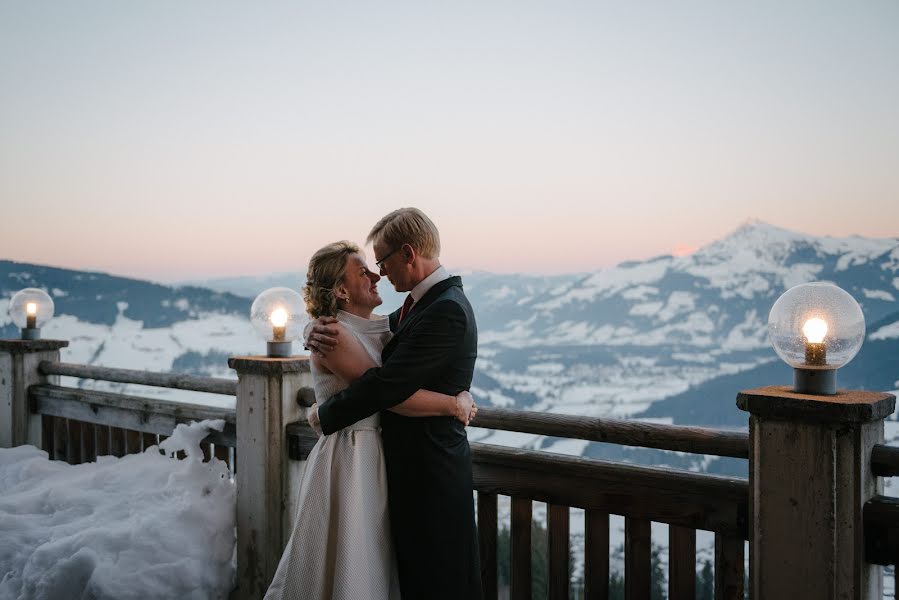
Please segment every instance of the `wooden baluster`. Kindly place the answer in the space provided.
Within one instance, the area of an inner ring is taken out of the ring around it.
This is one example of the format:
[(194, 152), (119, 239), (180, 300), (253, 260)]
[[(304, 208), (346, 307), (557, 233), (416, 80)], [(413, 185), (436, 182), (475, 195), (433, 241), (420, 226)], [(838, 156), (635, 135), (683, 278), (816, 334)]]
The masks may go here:
[(669, 588), (668, 597), (672, 599), (684, 598), (695, 599), (696, 569), (696, 533), (694, 529), (671, 525), (669, 529)]
[(532, 523), (532, 500), (525, 498), (512, 497), (511, 536), (510, 534), (511, 580), (510, 595), (513, 600), (532, 600), (532, 567), (531, 563), (532, 543), (531, 539)]
[(142, 452), (141, 445), (142, 444), (141, 433), (133, 430), (125, 430), (126, 446), (126, 454), (137, 454)]
[(213, 450), (215, 458), (219, 459), (228, 464), (229, 458), (229, 447), (222, 445), (215, 444)]
[(585, 600), (608, 600), (609, 594), (609, 514), (595, 510), (587, 510), (585, 516), (585, 585), (584, 596)]
[(200, 447), (203, 453), (203, 461), (207, 463), (210, 459), (212, 453), (211, 444), (206, 442), (200, 444)]
[(83, 451), (82, 460), (84, 462), (92, 462), (96, 461), (96, 425), (87, 423), (84, 423), (82, 430), (82, 447)]
[(156, 434), (150, 433), (142, 433), (142, 448), (144, 452), (149, 448), (153, 446), (158, 444)]
[(548, 504), (548, 546), (549, 568), (549, 592), (550, 598), (568, 599), (569, 591), (569, 532), (570, 526), (569, 507), (552, 504)]
[(42, 433), (42, 450), (47, 452), (50, 460), (55, 459), (54, 450), (54, 445), (55, 439), (54, 435), (55, 423), (55, 417), (46, 415), (42, 415), (41, 419)]
[(97, 456), (104, 456), (110, 454), (110, 430), (109, 426), (103, 425), (98, 425), (96, 429), (96, 452)]
[(496, 600), (498, 591), (497, 564), (497, 495), (492, 493), (478, 492), (477, 496), (478, 518), (478, 529), (481, 577), (483, 596), (484, 600)]
[(126, 454), (125, 439), (125, 430), (115, 427), (110, 427), (110, 454), (117, 457), (122, 457)]
[(744, 596), (744, 540), (716, 533), (715, 538), (715, 600), (742, 600)]
[(73, 465), (82, 463), (82, 450), (81, 446), (82, 440), (82, 422), (70, 419), (68, 422), (68, 439), (66, 461)]
[(625, 518), (625, 600), (650, 600), (651, 582), (651, 522), (643, 519)]
[(68, 423), (67, 419), (57, 417), (54, 429), (54, 454), (53, 458), (56, 460), (67, 460), (68, 450), (67, 452), (68, 440)]

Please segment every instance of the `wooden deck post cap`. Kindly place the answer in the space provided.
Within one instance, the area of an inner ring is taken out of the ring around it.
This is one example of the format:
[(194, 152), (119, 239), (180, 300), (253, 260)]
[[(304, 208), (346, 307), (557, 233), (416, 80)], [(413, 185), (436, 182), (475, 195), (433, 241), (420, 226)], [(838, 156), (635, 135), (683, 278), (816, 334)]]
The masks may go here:
[(283, 358), (276, 358), (264, 356), (237, 356), (228, 358), (228, 366), (241, 374), (278, 375), (301, 372), (309, 372), (309, 356), (295, 356)]
[(30, 340), (22, 340), (14, 339), (12, 340), (0, 340), (0, 351), (7, 352), (13, 354), (26, 354), (39, 352), (54, 351), (68, 346), (70, 342), (63, 340), (52, 340), (48, 339)]
[(895, 395), (888, 393), (851, 390), (838, 390), (837, 394), (832, 396), (795, 393), (790, 386), (768, 386), (739, 392), (736, 401), (737, 407), (755, 416), (779, 420), (792, 420), (829, 423), (865, 423), (882, 419), (893, 413), (895, 406)]

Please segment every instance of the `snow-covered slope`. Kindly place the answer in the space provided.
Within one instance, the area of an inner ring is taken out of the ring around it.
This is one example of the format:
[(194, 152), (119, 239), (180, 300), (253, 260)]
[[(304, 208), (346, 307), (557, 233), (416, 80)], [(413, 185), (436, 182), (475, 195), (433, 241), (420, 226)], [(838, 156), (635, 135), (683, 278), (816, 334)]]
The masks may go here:
[[(859, 300), (869, 324), (875, 324), (896, 312), (899, 292), (899, 239), (815, 238), (754, 221), (687, 257), (659, 257), (649, 261), (621, 264), (560, 285), (515, 307), (525, 315), (510, 319), (501, 327), (481, 328), (481, 370), (508, 387), (538, 396), (537, 409), (581, 414), (631, 416), (646, 409), (653, 401), (677, 394), (708, 380), (744, 371), (775, 360), (766, 337), (767, 314), (777, 297), (791, 286), (812, 280), (834, 281)], [(874, 337), (899, 336), (899, 326), (886, 322), (869, 331)]]
[[(0, 337), (17, 338), (19, 333), (6, 313), (11, 296), (22, 287), (44, 288), (54, 299), (57, 314), (42, 330), (43, 338), (70, 340), (70, 345), (61, 352), (62, 361), (156, 371), (182, 371), (221, 377), (235, 377), (227, 365), (227, 356), (259, 352), (260, 343), (248, 319), (250, 299), (197, 287), (171, 287), (144, 281), (0, 260)], [(221, 405), (233, 404), (233, 399), (211, 395), (99, 382), (80, 382), (96, 388)]]

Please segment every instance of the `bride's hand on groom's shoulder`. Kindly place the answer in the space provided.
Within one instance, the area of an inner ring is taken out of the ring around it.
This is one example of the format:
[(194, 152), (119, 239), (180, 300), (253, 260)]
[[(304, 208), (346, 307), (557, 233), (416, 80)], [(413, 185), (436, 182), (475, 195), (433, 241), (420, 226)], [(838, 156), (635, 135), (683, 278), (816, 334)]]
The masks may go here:
[(304, 331), (304, 346), (314, 353), (323, 356), (334, 350), (338, 344), (339, 329), (335, 326), (337, 319), (333, 317), (322, 316), (308, 323)]
[(477, 413), (477, 409), (473, 397), (468, 390), (464, 390), (456, 395), (456, 417), (462, 424), (468, 426)]

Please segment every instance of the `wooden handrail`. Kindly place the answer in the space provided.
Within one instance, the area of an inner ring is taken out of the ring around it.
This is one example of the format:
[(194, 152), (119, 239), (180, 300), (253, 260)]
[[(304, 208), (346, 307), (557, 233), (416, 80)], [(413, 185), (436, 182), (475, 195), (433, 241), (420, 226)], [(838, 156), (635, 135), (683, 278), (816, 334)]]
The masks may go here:
[(899, 498), (880, 496), (875, 496), (866, 502), (863, 511), (865, 547), (865, 560), (871, 563), (885, 565), (896, 564), (899, 559)]
[(29, 389), (31, 409), (34, 413), (71, 419), (78, 421), (121, 428), (133, 431), (165, 435), (170, 435), (177, 424), (210, 419), (223, 419), (226, 423), (225, 431), (211, 433), (206, 440), (219, 445), (235, 447), (236, 443), (235, 425), (236, 419), (236, 409), (224, 408), (90, 390), (50, 385), (32, 385)]
[[(643, 466), (472, 442), (472, 459), (476, 491), (526, 498), (560, 505), (594, 509), (692, 528), (720, 532), (748, 539), (748, 480), (669, 469)], [(287, 425), (292, 459), (304, 459), (317, 439), (306, 422), (300, 421)]]
[(45, 375), (56, 375), (159, 387), (203, 392), (215, 394), (236, 396), (237, 390), (237, 380), (189, 375), (185, 374), (153, 372), (48, 361), (42, 361), (39, 366), (40, 372)]
[(472, 443), (472, 456), (475, 490), (532, 499), (553, 504), (591, 509), (693, 528), (719, 532), (748, 539), (748, 480), (569, 456), (542, 451), (525, 450), (478, 443)]
[(564, 438), (604, 442), (623, 445), (748, 459), (748, 434), (744, 432), (695, 427), (668, 425), (614, 419), (596, 418), (490, 407), (480, 408), (473, 426), (491, 429), (512, 431)]
[(895, 447), (879, 444), (872, 447), (871, 464), (872, 471), (875, 475), (887, 477), (899, 475), (899, 447)]

